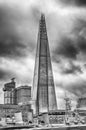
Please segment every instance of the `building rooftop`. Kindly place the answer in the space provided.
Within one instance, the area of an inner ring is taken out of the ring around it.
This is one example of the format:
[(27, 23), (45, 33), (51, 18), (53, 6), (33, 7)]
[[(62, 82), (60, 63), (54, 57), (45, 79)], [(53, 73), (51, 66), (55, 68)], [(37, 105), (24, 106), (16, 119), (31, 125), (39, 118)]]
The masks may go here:
[(12, 79), (12, 81), (5, 84), (4, 85), (3, 91), (10, 91), (15, 88), (16, 82), (15, 83)]
[(31, 89), (31, 86), (25, 85), (24, 86), (20, 86), (16, 88), (17, 90), (22, 89)]

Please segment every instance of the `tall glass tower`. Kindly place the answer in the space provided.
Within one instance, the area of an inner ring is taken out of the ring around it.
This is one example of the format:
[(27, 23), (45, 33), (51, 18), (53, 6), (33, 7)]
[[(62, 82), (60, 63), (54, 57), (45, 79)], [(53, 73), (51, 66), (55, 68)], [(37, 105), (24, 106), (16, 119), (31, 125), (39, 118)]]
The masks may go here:
[(41, 14), (41, 17), (39, 25), (38, 39), (37, 44), (36, 56), (35, 65), (34, 73), (33, 86), (33, 99), (35, 103), (34, 104), (35, 113), (38, 114), (51, 111), (57, 110), (57, 105), (55, 91), (53, 76), (52, 69), (50, 53), (49, 48), (47, 33), (45, 18), (44, 14)]

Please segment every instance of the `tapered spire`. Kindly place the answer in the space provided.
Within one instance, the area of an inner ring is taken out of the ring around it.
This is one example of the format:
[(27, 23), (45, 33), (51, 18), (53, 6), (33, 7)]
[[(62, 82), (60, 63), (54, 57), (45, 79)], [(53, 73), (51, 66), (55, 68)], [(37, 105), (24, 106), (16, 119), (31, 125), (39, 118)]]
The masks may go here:
[(33, 95), (35, 103), (36, 112), (37, 114), (45, 112), (54, 111), (52, 110), (57, 110), (57, 106), (56, 99), (54, 83), (52, 69), (50, 54), (48, 41), (46, 25), (45, 18), (44, 14), (41, 14), (41, 16), (38, 35), (37, 48), (36, 54), (35, 67), (34, 73), (33, 86)]

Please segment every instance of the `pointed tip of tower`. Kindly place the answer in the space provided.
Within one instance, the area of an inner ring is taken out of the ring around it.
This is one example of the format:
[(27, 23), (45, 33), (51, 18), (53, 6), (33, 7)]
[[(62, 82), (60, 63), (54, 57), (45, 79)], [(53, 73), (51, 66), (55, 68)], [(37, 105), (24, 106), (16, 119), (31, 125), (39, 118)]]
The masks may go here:
[(41, 17), (45, 17), (45, 15), (42, 11), (41, 16)]
[(45, 19), (45, 14), (43, 13), (41, 13), (41, 19)]

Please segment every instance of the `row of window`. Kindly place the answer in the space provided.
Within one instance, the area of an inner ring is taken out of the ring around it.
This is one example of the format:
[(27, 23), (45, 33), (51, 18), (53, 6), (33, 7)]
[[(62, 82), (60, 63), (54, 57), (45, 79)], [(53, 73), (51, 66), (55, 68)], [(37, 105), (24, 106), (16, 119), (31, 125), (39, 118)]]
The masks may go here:
[(14, 99), (12, 98), (5, 98), (4, 101), (5, 104), (14, 104)]
[(5, 97), (14, 97), (14, 92), (9, 91), (5, 91), (4, 96)]

